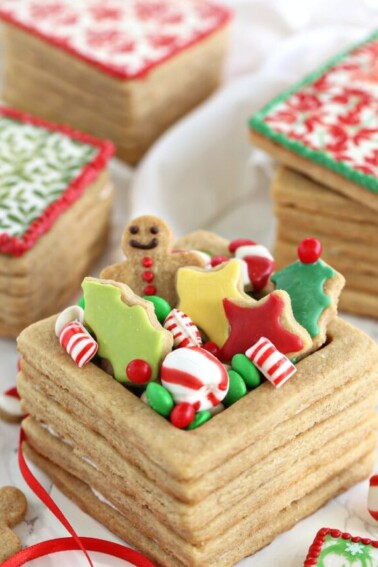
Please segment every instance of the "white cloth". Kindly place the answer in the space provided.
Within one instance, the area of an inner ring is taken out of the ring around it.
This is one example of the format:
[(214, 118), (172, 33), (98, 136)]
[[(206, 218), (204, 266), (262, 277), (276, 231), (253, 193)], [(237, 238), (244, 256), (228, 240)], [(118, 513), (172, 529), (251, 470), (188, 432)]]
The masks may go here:
[[(273, 242), (274, 223), (269, 198), (269, 186), (273, 169), (271, 160), (249, 146), (247, 122), (251, 114), (282, 89), (288, 86), (344, 47), (366, 35), (377, 20), (378, 0), (227, 0), (236, 13), (231, 36), (230, 51), (226, 67), (224, 86), (204, 104), (177, 123), (158, 140), (135, 171), (114, 159), (112, 168), (117, 188), (117, 205), (115, 209), (112, 240), (107, 253), (97, 268), (114, 260), (119, 254), (119, 240), (122, 227), (133, 215), (149, 213), (160, 215), (170, 223), (177, 236), (198, 227), (213, 229), (230, 238), (245, 236), (269, 245)], [(334, 500), (311, 517), (303, 521), (256, 555), (241, 562), (239, 567), (298, 567), (303, 564), (307, 549), (317, 530), (323, 526), (335, 527), (359, 535), (378, 539), (378, 530), (369, 519), (366, 507), (367, 484), (363, 483)], [(27, 489), (30, 504), (27, 520), (17, 528), (25, 546), (52, 537), (67, 535), (63, 529)], [(18, 436), (17, 427), (0, 423), (0, 486), (11, 483), (26, 488), (17, 467), (15, 451)], [(53, 488), (52, 495), (81, 535), (93, 535), (118, 540), (85, 515)], [(2, 390), (13, 385), (17, 358), (14, 340), (0, 340), (0, 373)], [(349, 318), (373, 336), (378, 337), (378, 323), (360, 318)], [(79, 553), (59, 557), (60, 564), (74, 567), (85, 564)], [(96, 555), (95, 565), (121, 565), (121, 561), (102, 560)], [(37, 561), (38, 567), (51, 566), (51, 559)]]

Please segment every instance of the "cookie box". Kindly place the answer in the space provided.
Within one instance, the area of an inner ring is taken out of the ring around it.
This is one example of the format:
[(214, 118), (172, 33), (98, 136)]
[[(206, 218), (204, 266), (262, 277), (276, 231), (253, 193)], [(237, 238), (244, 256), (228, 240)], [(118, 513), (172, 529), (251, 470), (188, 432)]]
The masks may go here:
[(138, 548), (157, 565), (167, 567), (230, 566), (268, 544), (277, 536), (320, 507), (328, 500), (369, 475), (375, 461), (376, 391), (378, 376), (378, 350), (376, 344), (362, 332), (336, 317), (328, 326), (326, 344), (296, 364), (297, 372), (282, 388), (276, 389), (267, 381), (203, 425), (191, 431), (176, 428), (93, 362), (80, 369), (60, 346), (54, 331), (56, 316), (27, 327), (19, 336), (18, 346), (22, 359), (17, 387), (28, 415), (22, 424), (27, 437), (25, 449), (30, 458), (49, 474), (58, 487), (84, 510), (130, 544)]

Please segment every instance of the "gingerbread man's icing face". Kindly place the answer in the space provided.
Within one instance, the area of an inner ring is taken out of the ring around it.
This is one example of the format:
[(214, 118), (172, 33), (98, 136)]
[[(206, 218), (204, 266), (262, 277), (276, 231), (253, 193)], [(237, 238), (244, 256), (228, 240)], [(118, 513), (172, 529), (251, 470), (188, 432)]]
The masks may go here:
[(123, 233), (122, 240), (122, 250), (127, 258), (131, 258), (136, 255), (145, 255), (147, 252), (150, 256), (154, 255), (167, 253), (171, 249), (172, 243), (172, 234), (168, 226), (159, 218), (149, 215), (145, 215), (132, 220), (126, 227)]

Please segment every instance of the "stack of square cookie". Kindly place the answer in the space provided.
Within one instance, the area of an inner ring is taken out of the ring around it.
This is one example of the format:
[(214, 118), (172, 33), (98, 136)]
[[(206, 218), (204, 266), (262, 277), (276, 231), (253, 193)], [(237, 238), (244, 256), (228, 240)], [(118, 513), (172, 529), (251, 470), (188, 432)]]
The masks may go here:
[(375, 459), (376, 391), (378, 376), (377, 346), (366, 335), (337, 318), (328, 327), (328, 342), (324, 347), (298, 363), (296, 375), (281, 389), (275, 390), (268, 381), (196, 430), (188, 431), (178, 430), (92, 362), (80, 370), (67, 355), (54, 335), (54, 317), (35, 324), (23, 331), (18, 340), (22, 361), (17, 383), (23, 406), (29, 415), (23, 423), (27, 438), (26, 450), (29, 457), (48, 473), (57, 485), (84, 510), (143, 552), (158, 565), (166, 567), (230, 566), (269, 543), (276, 536), (321, 506), (330, 498), (369, 475)]
[(324, 258), (346, 277), (346, 289), (339, 303), (342, 309), (353, 313), (378, 317), (378, 290), (376, 284), (378, 231), (378, 97), (377, 78), (378, 58), (378, 36), (376, 32), (350, 51), (342, 54), (272, 101), (253, 117), (250, 124), (252, 142), (269, 153), (285, 166), (279, 169), (273, 185), (273, 196), (278, 223), (276, 250), (276, 260), (279, 267), (296, 258), (296, 243), (305, 236), (315, 236), (323, 242)]
[(35, 112), (50, 120), (61, 121), (94, 135), (108, 138), (115, 142), (119, 157), (131, 163), (137, 162), (153, 142), (167, 127), (210, 95), (219, 84), (226, 45), (229, 11), (206, 0), (127, 0), (113, 0), (109, 6), (101, 0), (90, 1), (82, 0), (2, 0), (0, 8), (0, 17), (5, 23), (5, 86), (3, 100), (28, 112)]
[(77, 291), (84, 275), (106, 246), (113, 198), (113, 188), (107, 169), (108, 162), (113, 152), (112, 144), (69, 129), (11, 109), (0, 108), (0, 335), (15, 336), (27, 325), (62, 308)]

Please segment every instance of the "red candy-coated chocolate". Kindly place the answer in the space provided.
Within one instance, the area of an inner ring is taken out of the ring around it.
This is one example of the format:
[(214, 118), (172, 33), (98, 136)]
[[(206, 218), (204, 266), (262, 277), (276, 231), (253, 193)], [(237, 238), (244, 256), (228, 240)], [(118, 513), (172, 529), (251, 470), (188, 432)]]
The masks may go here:
[(132, 382), (136, 384), (145, 384), (150, 380), (152, 372), (151, 365), (150, 367), (149, 363), (142, 359), (135, 359), (130, 361), (126, 368), (126, 375), (128, 379)]
[(228, 261), (229, 259), (230, 258), (220, 255), (216, 256), (213, 256), (210, 261), (212, 267), (215, 267), (219, 265)]
[(302, 240), (298, 246), (297, 252), (299, 260), (303, 263), (307, 264), (311, 264), (316, 262), (320, 258), (322, 251), (322, 247), (321, 243), (318, 239), (314, 238), (307, 238)]
[(193, 421), (195, 417), (195, 410), (193, 405), (189, 403), (185, 402), (181, 402), (176, 405), (173, 409), (170, 415), (170, 420), (173, 425), (178, 428), (182, 429), (190, 425)]
[(157, 289), (154, 285), (150, 285), (149, 283), (144, 289), (144, 295), (156, 295)]
[(232, 241), (228, 244), (228, 249), (230, 253), (234, 253), (239, 247), (244, 246), (251, 245), (255, 245), (256, 243), (255, 241), (248, 239), (236, 239)]
[(143, 281), (144, 281), (149, 283), (153, 281), (154, 277), (154, 273), (151, 271), (145, 271), (142, 273), (142, 277)]
[(152, 258), (147, 256), (143, 258), (142, 263), (143, 267), (148, 268), (152, 267), (153, 265), (153, 260)]
[(221, 352), (220, 348), (213, 342), (211, 341), (207, 341), (202, 345), (202, 349), (203, 348), (209, 352), (214, 356), (219, 359)]

